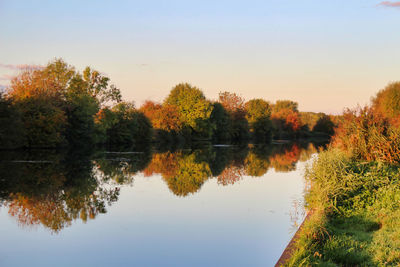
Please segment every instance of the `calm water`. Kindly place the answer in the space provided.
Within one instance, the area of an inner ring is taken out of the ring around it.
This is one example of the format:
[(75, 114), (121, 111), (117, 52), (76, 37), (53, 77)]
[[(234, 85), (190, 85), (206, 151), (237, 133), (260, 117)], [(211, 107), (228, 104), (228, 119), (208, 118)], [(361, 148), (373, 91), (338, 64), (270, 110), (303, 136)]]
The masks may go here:
[(161, 152), (147, 151), (139, 153), (125, 152), (121, 153), (107, 152), (85, 153), (81, 152), (61, 153), (49, 151), (14, 152), (1, 152), (0, 157), (0, 266), (273, 266), (304, 217), (302, 204), (304, 181), (302, 177), (304, 165), (317, 150), (313, 144), (292, 145), (225, 147), (207, 146), (203, 148)]

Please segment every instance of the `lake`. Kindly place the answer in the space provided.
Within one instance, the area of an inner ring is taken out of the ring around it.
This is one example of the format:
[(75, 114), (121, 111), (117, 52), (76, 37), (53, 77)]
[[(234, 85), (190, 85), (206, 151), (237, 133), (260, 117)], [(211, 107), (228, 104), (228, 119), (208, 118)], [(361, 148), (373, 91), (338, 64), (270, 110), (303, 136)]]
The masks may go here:
[(124, 151), (76, 151), (65, 152), (46, 150), (24, 151), (4, 151), (0, 153), (0, 266), (273, 266), (278, 259), (304, 218), (303, 195), (305, 184), (303, 177), (304, 167), (318, 150), (316, 145), (309, 143), (298, 144), (225, 146), (201, 145), (188, 149), (164, 150), (147, 149), (138, 152)]

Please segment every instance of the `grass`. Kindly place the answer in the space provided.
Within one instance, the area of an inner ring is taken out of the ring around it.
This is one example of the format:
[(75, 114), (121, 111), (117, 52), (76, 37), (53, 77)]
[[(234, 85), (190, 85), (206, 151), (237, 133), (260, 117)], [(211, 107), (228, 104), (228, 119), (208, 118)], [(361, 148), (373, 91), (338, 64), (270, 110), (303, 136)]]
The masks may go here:
[(310, 186), (306, 195), (306, 200), (308, 207), (313, 213), (302, 229), (296, 245), (297, 249), (285, 266), (400, 266), (400, 166), (374, 162), (364, 162), (350, 158), (338, 150), (331, 149), (320, 153), (319, 158), (308, 168), (305, 176)]

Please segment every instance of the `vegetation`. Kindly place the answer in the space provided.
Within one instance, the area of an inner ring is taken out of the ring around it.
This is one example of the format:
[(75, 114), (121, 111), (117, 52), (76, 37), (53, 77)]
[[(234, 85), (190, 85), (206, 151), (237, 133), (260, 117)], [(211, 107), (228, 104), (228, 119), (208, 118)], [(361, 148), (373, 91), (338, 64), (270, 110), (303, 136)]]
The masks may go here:
[(294, 139), (313, 136), (314, 132), (324, 132), (323, 137), (329, 137), (333, 132), (334, 125), (326, 115), (320, 117), (313, 127), (304, 127), (297, 103), (289, 100), (279, 100), (274, 105), (262, 99), (254, 99), (247, 102), (235, 93), (225, 92), (220, 93), (218, 100), (214, 102), (208, 100), (199, 88), (186, 83), (176, 85), (162, 103), (146, 102), (138, 109), (131, 103), (122, 101), (120, 90), (111, 84), (108, 77), (89, 67), (80, 72), (60, 59), (56, 59), (43, 68), (37, 67), (24, 70), (14, 78), (4, 94), (0, 95), (0, 149), (10, 149), (22, 147), (29, 148), (43, 148), (76, 147), (96, 145), (121, 146), (138, 146), (147, 142), (174, 143), (190, 142), (194, 140), (211, 140), (224, 143), (250, 141), (258, 143), (269, 143), (272, 138), (281, 139)]
[(310, 219), (306, 221), (300, 232), (295, 251), (286, 266), (398, 266), (400, 262), (400, 208), (400, 143), (399, 114), (397, 110), (400, 102), (399, 83), (394, 83), (381, 90), (373, 100), (371, 106), (354, 110), (347, 110), (341, 119), (329, 149), (320, 153), (318, 158), (308, 169), (305, 176), (310, 185), (306, 197), (307, 205), (311, 213)]

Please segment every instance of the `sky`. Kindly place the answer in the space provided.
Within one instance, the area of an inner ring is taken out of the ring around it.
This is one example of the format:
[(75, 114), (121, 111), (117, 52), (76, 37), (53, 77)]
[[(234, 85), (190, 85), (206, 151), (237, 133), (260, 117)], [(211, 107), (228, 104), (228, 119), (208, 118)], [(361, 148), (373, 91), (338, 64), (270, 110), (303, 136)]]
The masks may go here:
[(173, 86), (181, 82), (187, 82), (202, 89), (207, 98), (215, 100), (222, 91), (235, 92), (247, 100), (254, 98), (263, 98), (272, 102), (282, 98), (298, 101), (300, 111), (319, 111), (337, 114), (342, 112), (344, 108), (367, 104), (372, 96), (389, 83), (400, 79), (400, 1), (358, 0), (248, 0), (244, 1), (208, 0), (199, 1), (175, 0), (120, 1), (86, 0), (53, 1), (37, 0), (0, 0), (0, 85), (8, 86), (10, 77), (17, 74), (21, 65), (45, 65), (54, 58), (62, 58), (79, 70), (90, 66), (106, 74), (121, 91), (124, 99), (135, 102), (138, 107), (147, 99), (161, 101), (166, 97)]

